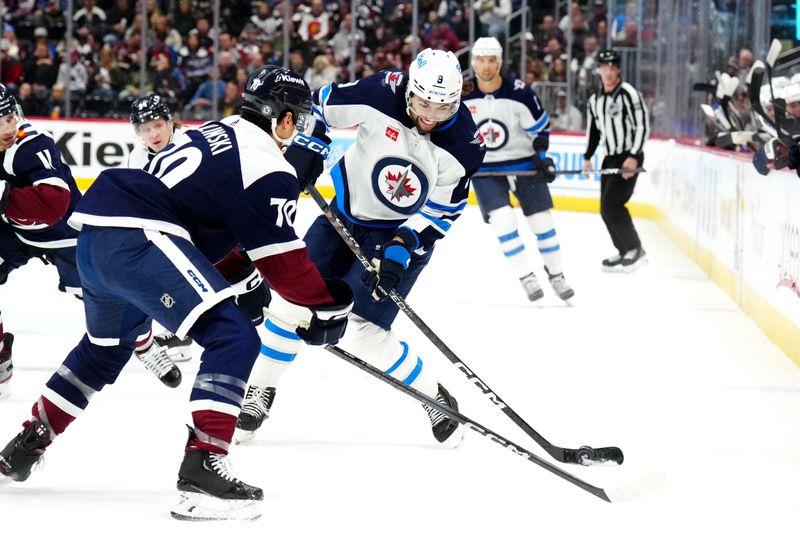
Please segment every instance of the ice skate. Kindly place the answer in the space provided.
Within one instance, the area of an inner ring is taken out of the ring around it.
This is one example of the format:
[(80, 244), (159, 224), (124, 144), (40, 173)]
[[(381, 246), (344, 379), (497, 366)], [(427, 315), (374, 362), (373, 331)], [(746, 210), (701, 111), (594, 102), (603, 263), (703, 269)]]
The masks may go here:
[(566, 302), (569, 303), (574, 296), (574, 291), (567, 283), (563, 274), (562, 273), (551, 275), (546, 266), (545, 271), (547, 272), (549, 281), (557, 296)]
[(621, 266), (624, 273), (631, 273), (637, 270), (647, 264), (646, 253), (640, 246), (639, 248), (626, 252), (621, 259)]
[(13, 334), (6, 332), (3, 336), (3, 340), (4, 344), (2, 352), (0, 352), (0, 400), (10, 396), (10, 380), (12, 376), (12, 371), (13, 367), (11, 359), (13, 342), (14, 338)]
[(165, 385), (171, 388), (175, 388), (181, 383), (182, 377), (181, 372), (175, 364), (167, 355), (167, 350), (153, 342), (148, 349), (142, 352), (135, 352), (136, 357), (142, 362), (145, 367), (150, 371)]
[(42, 461), (45, 449), (50, 443), (48, 428), (40, 420), (32, 419), (29, 426), (8, 443), (0, 452), (0, 486), (15, 481), (21, 482), (28, 479), (34, 467)]
[(234, 443), (241, 444), (250, 441), (255, 437), (255, 434), (262, 424), (269, 416), (269, 412), (274, 401), (277, 390), (273, 387), (262, 388), (257, 386), (249, 385), (243, 406), (236, 423), (236, 431), (234, 435)]
[(161, 347), (166, 348), (166, 355), (175, 363), (189, 361), (192, 357), (190, 348), (192, 344), (192, 339), (188, 337), (181, 338), (167, 331), (153, 336), (154, 343)]
[(602, 270), (606, 272), (623, 272), (621, 263), (622, 261), (622, 255), (618, 254), (612, 256), (603, 260), (602, 263)]
[[(459, 446), (463, 440), (465, 428), (457, 422), (451, 419), (444, 414), (429, 406), (423, 405), (430, 419), (433, 435), (438, 442), (448, 447), (455, 448)], [(458, 404), (455, 398), (439, 383), (436, 398), (437, 402), (447, 405), (454, 410), (458, 410)]]
[(177, 487), (180, 493), (178, 503), (171, 511), (172, 517), (181, 520), (198, 521), (221, 520), (257, 520), (261, 515), (260, 505), (263, 500), (263, 490), (245, 483), (233, 476), (226, 455), (197, 449), (186, 452), (179, 471)]
[(530, 301), (535, 301), (543, 297), (544, 293), (538, 280), (532, 272), (519, 279)]

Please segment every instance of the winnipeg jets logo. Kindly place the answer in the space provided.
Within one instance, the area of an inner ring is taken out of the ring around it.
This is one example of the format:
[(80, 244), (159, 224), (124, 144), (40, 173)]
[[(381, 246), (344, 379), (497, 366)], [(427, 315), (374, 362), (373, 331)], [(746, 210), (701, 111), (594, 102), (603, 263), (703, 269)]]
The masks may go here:
[(258, 78), (254, 78), (252, 82), (250, 88), (251, 91), (255, 91), (264, 83), (262, 79)]
[(487, 119), (478, 123), (478, 132), (485, 143), (487, 150), (497, 150), (503, 147), (508, 142), (508, 131), (506, 127), (503, 123), (496, 120)]
[(410, 198), (416, 190), (411, 184), (411, 181), (408, 176), (411, 169), (410, 163), (404, 170), (402, 174), (388, 171), (385, 180), (388, 187), (387, 192), (391, 201), (400, 200), (406, 197)]
[(410, 215), (419, 210), (427, 198), (429, 187), (429, 181), (420, 167), (411, 161), (403, 158), (390, 156), (379, 159), (373, 168), (372, 177), (373, 192), (379, 201), (394, 212)]
[(403, 76), (403, 72), (387, 72), (385, 77), (383, 81), (383, 85), (388, 86), (392, 92), (396, 94), (397, 89), (400, 85), (402, 81)]

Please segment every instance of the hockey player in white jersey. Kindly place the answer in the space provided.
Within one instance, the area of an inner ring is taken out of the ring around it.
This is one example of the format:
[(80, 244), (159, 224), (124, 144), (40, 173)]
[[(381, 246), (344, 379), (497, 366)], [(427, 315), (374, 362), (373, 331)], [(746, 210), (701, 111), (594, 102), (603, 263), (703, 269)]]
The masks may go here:
[[(463, 98), (472, 115), (486, 144), (487, 152), (481, 171), (507, 171), (509, 176), (477, 177), (472, 182), (484, 218), (498, 238), (501, 249), (531, 301), (535, 301), (545, 296), (541, 286), (530, 266), (523, 240), (519, 233), (517, 216), (510, 203), (509, 192), (513, 193), (519, 202), (526, 220), (537, 239), (538, 246), (550, 284), (561, 299), (568, 302), (575, 294), (564, 278), (559, 241), (551, 212), (553, 204), (548, 185), (556, 176), (553, 160), (546, 155), (549, 145), (549, 116), (542, 106), (536, 94), (523, 82), (501, 73), (502, 61), (502, 47), (494, 37), (483, 37), (476, 40), (471, 51), (471, 63), (475, 74), (476, 88)], [(530, 171), (537, 170), (537, 176), (516, 176), (513, 171)]]
[[(325, 276), (342, 276), (354, 290), (354, 310), (348, 329), (339, 346), (427, 395), (456, 408), (456, 399), (440, 384), (410, 345), (391, 329), (399, 308), (387, 297), (392, 288), (405, 298), (433, 253), (435, 243), (444, 236), (466, 206), (470, 179), (483, 160), (484, 147), (469, 113), (461, 103), (462, 83), (461, 69), (453, 53), (426, 48), (413, 60), (408, 73), (384, 71), (353, 83), (328, 85), (314, 93), (315, 116), (328, 127), (357, 127), (357, 139), (331, 171), (336, 194), (330, 208), (378, 266), (367, 272), (323, 215), (314, 222), (305, 237), (311, 259)], [(237, 441), (249, 441), (267, 416), (274, 400), (279, 378), (297, 354), (302, 344), (293, 333), (294, 326), (283, 318), (279, 299), (273, 299), (261, 353), (251, 373), (247, 396), (237, 423)], [(457, 445), (463, 436), (463, 428), (437, 411), (426, 407), (435, 439), (447, 445)]]

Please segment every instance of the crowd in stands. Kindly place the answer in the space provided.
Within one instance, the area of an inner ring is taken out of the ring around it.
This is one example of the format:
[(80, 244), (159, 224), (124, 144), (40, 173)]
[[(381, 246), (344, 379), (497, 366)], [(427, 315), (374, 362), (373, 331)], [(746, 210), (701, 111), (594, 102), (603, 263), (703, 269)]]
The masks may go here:
[[(284, 0), (226, 0), (221, 3), (218, 36), (212, 28), (212, 0), (147, 0), (147, 39), (144, 47), (141, 36), (141, 8), (135, 0), (75, 0), (73, 19), (74, 48), (67, 52), (65, 40), (67, 17), (65, 0), (6, 0), (0, 44), (0, 80), (18, 94), (26, 115), (63, 117), (68, 87), (74, 116), (126, 116), (132, 100), (140, 95), (141, 77), (145, 76), (144, 91), (154, 91), (166, 97), (185, 119), (206, 118), (214, 105), (213, 94), (220, 114), (237, 109), (248, 73), (264, 63), (283, 64)], [(414, 44), (411, 34), (413, 4), (396, 0), (359, 0), (357, 5), (356, 62), (350, 65), (352, 15), (349, 0), (301, 0), (290, 3), (290, 66), (316, 88), (333, 81), (346, 81), (389, 68), (408, 68)], [(572, 12), (559, 21), (554, 20), (552, 3), (531, 1), (535, 28), (527, 37), (526, 82), (566, 81), (567, 70), (572, 68), (577, 85), (594, 86), (593, 59), (611, 31), (614, 42), (625, 44), (636, 40), (636, 1), (628, 2), (626, 10), (610, 22), (604, 0), (574, 1)], [(475, 13), (478, 34), (505, 38), (505, 16), (520, 7), (522, 0), (419, 0), (419, 49), (426, 47), (457, 51), (468, 45), (470, 13)], [(566, 33), (571, 26), (573, 33), (571, 62), (568, 55)], [(215, 41), (219, 48), (216, 71), (213, 57)], [(465, 68), (468, 56), (462, 55)]]

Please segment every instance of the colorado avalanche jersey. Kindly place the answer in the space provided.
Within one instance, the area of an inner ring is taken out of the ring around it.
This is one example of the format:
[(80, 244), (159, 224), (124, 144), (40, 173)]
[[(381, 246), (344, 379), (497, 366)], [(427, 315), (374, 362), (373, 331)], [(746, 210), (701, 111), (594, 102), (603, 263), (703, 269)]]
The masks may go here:
[(549, 115), (543, 108), (538, 98), (528, 85), (521, 81), (504, 75), (502, 85), (496, 92), (489, 94), (482, 93), (475, 83), (475, 89), (464, 97), (464, 102), (471, 113), (486, 144), (487, 151), (483, 168), (487, 170), (526, 170), (534, 168), (532, 158), (534, 151), (532, 140), (536, 140), (536, 145), (546, 151), (549, 145)]
[(443, 236), (466, 206), (470, 178), (481, 164), (485, 150), (468, 111), (463, 105), (451, 119), (428, 134), (420, 134), (406, 112), (405, 90), (406, 84), (405, 75), (399, 72), (385, 71), (352, 83), (327, 85), (314, 93), (315, 115), (330, 127), (357, 127), (356, 140), (331, 172), (336, 194), (337, 209), (345, 216), (362, 225), (389, 228), (403, 226), (414, 231), (419, 238), (420, 248), (428, 250)]
[(75, 209), (69, 223), (79, 230), (83, 225), (149, 229), (179, 236), (191, 241), (213, 264), (223, 259), (238, 243), (277, 292), (287, 300), (307, 306), (330, 302), (330, 296), (320, 276), (308, 259), (304, 241), (298, 238), (293, 227), (299, 188), (294, 169), (284, 158), (277, 145), (263, 130), (236, 115), (217, 122), (209, 122), (174, 139), (175, 143), (160, 151), (143, 170), (116, 168), (103, 171)]
[(47, 249), (74, 247), (78, 233), (67, 225), (67, 219), (80, 199), (80, 194), (69, 168), (62, 160), (61, 154), (50, 135), (26, 122), (21, 124), (14, 144), (0, 155), (2, 162), (2, 178), (11, 184), (7, 205), (1, 219), (10, 225), (19, 239), (30, 246)]
[[(155, 153), (145, 146), (141, 140), (137, 139), (136, 138), (134, 146), (129, 156), (127, 167), (140, 169), (145, 167), (153, 157)], [(182, 126), (174, 130), (171, 144), (176, 143), (176, 138), (184, 133), (188, 129)]]

